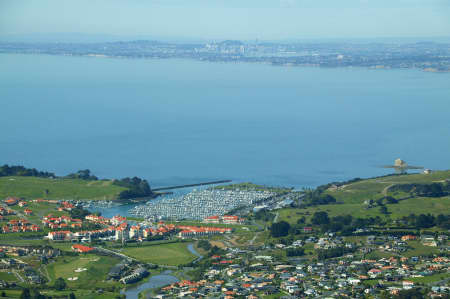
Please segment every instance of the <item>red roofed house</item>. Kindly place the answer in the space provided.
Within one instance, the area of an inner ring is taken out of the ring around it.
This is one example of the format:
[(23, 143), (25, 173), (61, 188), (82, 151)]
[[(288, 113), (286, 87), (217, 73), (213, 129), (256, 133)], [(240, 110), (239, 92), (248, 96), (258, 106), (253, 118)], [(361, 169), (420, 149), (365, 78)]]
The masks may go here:
[(40, 227), (36, 225), (32, 225), (31, 228), (32, 231), (36, 232), (40, 230)]
[(69, 231), (53, 231), (48, 233), (48, 238), (51, 240), (57, 241), (61, 241), (67, 239), (71, 239), (73, 235), (73, 233)]
[(32, 215), (33, 211), (32, 213), (32, 210), (28, 209), (25, 209), (24, 212), (26, 215)]
[(230, 224), (236, 224), (240, 223), (240, 220), (238, 216), (230, 215), (226, 215), (222, 216), (222, 219), (223, 223)]
[(8, 198), (4, 201), (8, 206), (9, 204), (9, 206), (17, 204), (18, 200), (17, 198), (10, 197)]
[(311, 233), (313, 230), (313, 228), (311, 227), (304, 227), (303, 230), (304, 233)]
[(376, 277), (377, 275), (381, 274), (382, 271), (379, 269), (373, 268), (375, 269), (370, 269), (368, 272), (369, 276), (372, 278)]
[(405, 235), (401, 237), (401, 240), (404, 241), (412, 240), (416, 240), (418, 238), (414, 235)]
[(73, 246), (72, 244), (72, 250), (76, 251), (80, 253), (85, 253), (90, 252), (94, 250), (94, 248), (78, 244), (74, 244)]
[(219, 216), (211, 216), (204, 218), (203, 222), (208, 223), (219, 223)]

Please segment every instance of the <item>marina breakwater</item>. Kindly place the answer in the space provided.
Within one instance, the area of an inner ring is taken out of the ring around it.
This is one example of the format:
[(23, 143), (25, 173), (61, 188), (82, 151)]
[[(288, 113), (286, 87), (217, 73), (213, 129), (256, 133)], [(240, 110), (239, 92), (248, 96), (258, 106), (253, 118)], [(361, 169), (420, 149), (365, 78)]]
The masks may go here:
[(200, 183), (192, 184), (181, 185), (165, 187), (152, 188), (152, 191), (160, 191), (178, 189), (192, 187), (202, 186), (218, 184), (229, 183), (233, 181), (231, 180), (221, 180), (217, 181), (213, 181)]

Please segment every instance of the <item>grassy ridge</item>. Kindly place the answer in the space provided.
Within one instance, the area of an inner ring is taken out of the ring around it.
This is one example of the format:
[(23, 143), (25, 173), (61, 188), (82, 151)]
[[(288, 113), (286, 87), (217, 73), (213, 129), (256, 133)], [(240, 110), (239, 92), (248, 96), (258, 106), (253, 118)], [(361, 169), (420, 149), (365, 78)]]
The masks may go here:
[[(370, 199), (375, 200), (384, 196), (390, 186), (397, 184), (424, 183), (442, 182), (450, 178), (450, 170), (445, 171), (437, 171), (427, 175), (421, 174), (413, 174), (397, 176), (391, 176), (364, 180), (341, 187), (336, 190), (329, 189), (325, 192), (335, 197), (339, 202), (343, 202), (348, 204), (353, 203), (361, 203), (365, 200)], [(389, 192), (385, 195), (390, 195), (396, 197), (403, 196), (406, 194), (390, 194)]]
[[(41, 198), (58, 199), (78, 199), (101, 200), (106, 199), (108, 200), (115, 199), (120, 192), (126, 190), (126, 188), (118, 186), (112, 184), (112, 181), (88, 181), (77, 179), (53, 179), (34, 177), (23, 177), (14, 176), (10, 177), (0, 177), (0, 200), (9, 196), (23, 197), (29, 199)], [(50, 190), (47, 196), (45, 190)]]
[[(303, 216), (305, 216), (306, 220), (310, 220), (313, 214), (318, 211), (326, 211), (330, 217), (349, 214), (356, 218), (360, 217), (363, 218), (380, 216), (381, 217), (386, 217), (380, 213), (378, 208), (365, 209), (362, 204), (352, 203), (348, 204), (336, 204), (322, 205), (311, 207), (304, 209), (283, 209), (279, 211), (279, 219), (295, 224), (297, 220)], [(445, 213), (450, 205), (450, 198), (446, 197), (441, 198), (413, 198), (401, 201), (397, 204), (390, 204), (386, 205), (391, 219), (399, 218), (410, 215), (412, 213), (417, 214), (428, 213), (436, 215)]]
[[(450, 171), (438, 171), (428, 175), (416, 174), (384, 177), (359, 181), (334, 189), (331, 188), (324, 192), (331, 195), (337, 199), (337, 203), (333, 204), (312, 206), (305, 209), (283, 209), (279, 211), (279, 219), (295, 224), (299, 218), (304, 216), (308, 222), (313, 214), (318, 211), (326, 211), (330, 217), (341, 215), (351, 215), (355, 218), (359, 217), (363, 218), (380, 216), (381, 218), (388, 217), (380, 212), (378, 207), (367, 209), (364, 201), (369, 199), (376, 200), (388, 195), (399, 199), (409, 197), (409, 194), (398, 192), (393, 193), (388, 191), (389, 187), (396, 184), (427, 183), (442, 182), (450, 178)], [(425, 214), (429, 213), (435, 215), (448, 213), (448, 207), (450, 204), (450, 196), (437, 198), (425, 197), (415, 197), (402, 200), (397, 204), (386, 204), (389, 213), (388, 216), (392, 219), (400, 218), (412, 214)]]

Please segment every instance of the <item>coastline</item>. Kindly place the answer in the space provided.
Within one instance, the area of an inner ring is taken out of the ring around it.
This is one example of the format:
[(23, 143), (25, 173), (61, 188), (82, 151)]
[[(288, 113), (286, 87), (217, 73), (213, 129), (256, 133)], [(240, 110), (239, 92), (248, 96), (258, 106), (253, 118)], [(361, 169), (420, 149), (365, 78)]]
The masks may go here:
[(110, 59), (135, 60), (184, 60), (220, 64), (251, 64), (268, 65), (276, 67), (308, 68), (337, 69), (356, 69), (379, 70), (416, 70), (429, 73), (450, 73), (450, 70), (439, 70), (435, 68), (402, 67), (395, 67), (375, 64), (368, 66), (355, 65), (333, 66), (308, 63), (303, 63), (301, 64), (288, 62), (286, 63), (279, 63), (272, 61), (259, 61), (237, 60), (219, 60), (221, 59), (213, 60), (190, 57), (175, 57), (133, 56), (112, 55), (98, 54), (90, 53), (92, 54), (74, 54), (72, 53), (58, 54), (35, 52), (30, 53), (28, 52), (0, 52), (0, 54), (19, 55), (43, 55), (50, 56), (71, 57)]

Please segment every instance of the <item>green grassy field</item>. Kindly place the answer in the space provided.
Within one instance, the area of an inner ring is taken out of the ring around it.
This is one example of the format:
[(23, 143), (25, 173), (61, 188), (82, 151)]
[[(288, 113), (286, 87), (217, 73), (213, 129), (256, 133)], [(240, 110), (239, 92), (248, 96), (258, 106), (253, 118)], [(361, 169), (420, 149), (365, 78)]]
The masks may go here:
[(76, 297), (76, 298), (89, 299), (107, 299), (114, 298), (119, 295), (119, 292), (108, 292), (98, 293), (94, 290), (84, 290), (78, 289), (80, 290), (66, 291), (60, 291), (60, 292), (52, 290), (45, 290), (41, 291), (41, 294), (48, 296), (52, 296), (54, 298), (68, 298), (69, 295), (72, 291)]
[[(0, 234), (0, 240), (1, 244), (8, 244), (10, 245), (15, 244), (28, 245), (29, 243), (29, 239), (32, 238), (43, 238), (46, 234), (42, 232), (37, 232), (39, 233), (33, 232), (24, 232), (20, 233), (14, 233)], [(30, 239), (31, 243), (34, 243), (34, 239), (32, 242)], [(23, 241), (25, 244), (20, 243)], [(37, 240), (40, 241), (42, 240)]]
[(169, 243), (167, 244), (163, 244), (147, 246), (140, 247), (124, 248), (122, 251), (122, 253), (137, 259), (143, 262), (158, 264), (175, 266), (193, 261), (196, 257), (187, 248), (188, 243)]
[(3, 280), (8, 282), (12, 282), (17, 281), (17, 279), (15, 275), (11, 273), (9, 273), (6, 271), (0, 271), (0, 280)]
[(435, 247), (421, 245), (420, 241), (408, 241), (408, 246), (412, 248), (403, 254), (406, 257), (419, 256), (423, 256), (433, 254), (439, 254), (439, 249)]
[[(50, 263), (47, 267), (48, 272), (52, 281), (52, 282), (57, 278), (61, 277), (65, 279), (69, 287), (79, 289), (77, 288), (83, 289), (88, 288), (92, 290), (93, 286), (100, 287), (105, 287), (110, 286), (113, 284), (104, 282), (111, 267), (112, 267), (120, 261), (119, 259), (107, 256), (98, 256), (94, 254), (85, 254), (87, 255), (73, 256), (63, 256), (58, 258), (56, 262)], [(74, 270), (79, 268), (85, 268), (88, 270), (76, 273)], [(74, 277), (78, 277), (78, 279), (74, 281), (69, 281), (68, 278), (72, 278)]]
[(439, 274), (435, 274), (428, 276), (411, 278), (410, 280), (416, 283), (421, 283), (426, 284), (436, 282), (450, 278), (450, 273), (437, 273)]
[[(122, 191), (127, 189), (126, 188), (118, 186), (112, 184), (112, 181), (87, 181), (75, 179), (53, 179), (33, 177), (0, 177), (0, 198), (5, 198), (9, 196), (23, 197), (29, 199), (39, 198), (62, 199), (77, 199), (81, 200), (86, 199), (92, 200), (113, 199)], [(48, 196), (44, 191), (49, 190)]]
[(22, 291), (18, 290), (2, 289), (0, 289), (0, 293), (5, 292), (5, 296), (7, 297), (1, 297), (4, 298), (20, 298), (20, 295)]
[(29, 201), (25, 207), (20, 207), (17, 205), (10, 207), (14, 210), (23, 214), (25, 209), (31, 209), (34, 213), (31, 215), (27, 215), (26, 217), (30, 222), (38, 225), (42, 227), (41, 223), (42, 217), (51, 214), (57, 217), (64, 215), (69, 217), (69, 213), (65, 211), (59, 211), (56, 209), (60, 206), (58, 204), (46, 203), (47, 202), (38, 203)]
[[(358, 203), (350, 203), (346, 204), (336, 204), (322, 205), (311, 207), (304, 209), (283, 209), (279, 211), (279, 220), (284, 220), (294, 225), (300, 217), (304, 216), (308, 222), (313, 214), (318, 211), (326, 211), (330, 217), (341, 215), (351, 215), (355, 218), (359, 217), (363, 218), (380, 216), (381, 218), (386, 217), (386, 215), (381, 214), (378, 207), (374, 207), (369, 209), (365, 209), (365, 205)], [(417, 214), (428, 213), (436, 215), (445, 213), (450, 203), (450, 197), (443, 197), (441, 198), (412, 198), (400, 201), (398, 204), (389, 204), (385, 206), (388, 208), (389, 216), (393, 219), (400, 218), (404, 216), (408, 216), (412, 213)]]
[[(416, 183), (424, 183), (441, 182), (447, 179), (450, 179), (450, 170), (445, 171), (437, 171), (427, 175), (423, 174), (413, 174), (397, 176), (392, 176), (365, 180), (347, 185), (343, 186), (336, 190), (328, 190), (325, 192), (335, 197), (338, 201), (346, 203), (361, 203), (367, 199), (371, 199), (375, 200), (379, 198), (383, 197), (389, 186), (397, 184)], [(401, 197), (405, 194), (386, 194), (396, 197)]]
[[(98, 293), (94, 290), (76, 290), (66, 291), (44, 290), (39, 290), (41, 294), (48, 296), (52, 296), (54, 298), (68, 298), (69, 294), (73, 292), (76, 298), (90, 299), (104, 299), (115, 298), (120, 293), (118, 292), (115, 293), (109, 292)], [(20, 298), (22, 291), (18, 290), (0, 289), (0, 293), (5, 292), (6, 297), (0, 297), (3, 298)]]
[(441, 182), (450, 178), (450, 171), (438, 171), (428, 175), (418, 174), (385, 177), (376, 179), (369, 179), (343, 186), (336, 190), (327, 190), (326, 192), (336, 198), (339, 204), (320, 205), (309, 207), (305, 209), (283, 209), (279, 211), (279, 219), (295, 224), (299, 218), (304, 216), (308, 222), (313, 214), (318, 211), (326, 211), (330, 217), (341, 215), (351, 215), (355, 218), (359, 217), (363, 218), (380, 216), (381, 218), (388, 217), (392, 219), (400, 218), (408, 215), (412, 213), (417, 214), (428, 213), (436, 215), (446, 213), (450, 204), (450, 197), (433, 198), (429, 197), (418, 197), (401, 200), (398, 204), (386, 204), (388, 211), (388, 215), (383, 215), (377, 206), (367, 209), (364, 201), (368, 199), (376, 200), (386, 195), (393, 196), (397, 198), (405, 198), (408, 194), (392, 194), (387, 191), (389, 186), (396, 184), (411, 183), (422, 183)]

